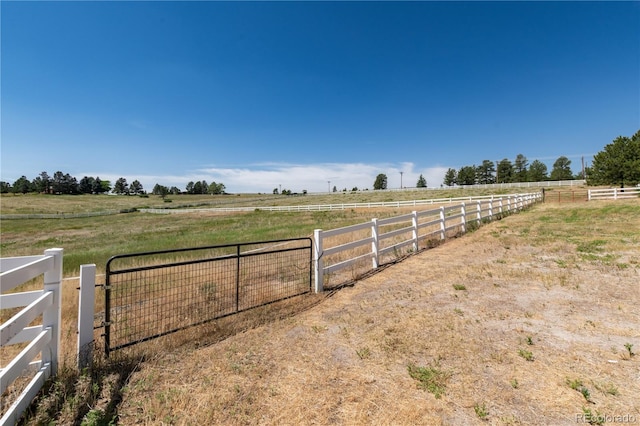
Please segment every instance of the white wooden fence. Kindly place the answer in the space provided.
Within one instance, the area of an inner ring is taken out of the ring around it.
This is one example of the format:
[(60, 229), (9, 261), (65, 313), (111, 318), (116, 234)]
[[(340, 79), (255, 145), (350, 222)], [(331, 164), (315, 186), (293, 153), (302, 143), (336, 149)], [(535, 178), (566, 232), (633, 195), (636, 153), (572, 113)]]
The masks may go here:
[[(0, 393), (4, 395), (6, 390), (20, 377), (24, 375), (32, 377), (30, 381), (0, 419), (0, 424), (5, 425), (15, 424), (49, 377), (56, 374), (58, 365), (58, 351), (60, 340), (61, 308), (61, 294), (63, 250), (57, 248), (44, 251), (44, 255), (6, 258), (0, 259), (0, 305), (2, 309), (25, 307), (0, 326), (0, 342), (2, 347), (20, 343), (31, 342), (0, 370)], [(44, 288), (40, 290), (5, 294), (16, 287), (44, 273)], [(42, 324), (33, 326), (29, 325), (42, 314)]]
[[(382, 257), (387, 254), (398, 253), (407, 246), (406, 251), (419, 251), (421, 241), (430, 240), (445, 240), (448, 231), (466, 232), (470, 224), (479, 225), (484, 221), (488, 221), (520, 210), (542, 200), (542, 192), (525, 194), (485, 197), (451, 206), (442, 206), (436, 209), (412, 213), (385, 219), (373, 219), (368, 222), (326, 231), (317, 228), (314, 233), (315, 291), (320, 292), (324, 290), (325, 276), (371, 259), (371, 269), (378, 268)], [(342, 235), (341, 241), (328, 248), (325, 241)], [(340, 258), (341, 252), (343, 256), (348, 253), (348, 259)]]
[(636, 198), (636, 199), (640, 197), (640, 187), (630, 188), (618, 188), (596, 189), (588, 189), (588, 200), (598, 200), (611, 199), (615, 200), (620, 199), (627, 199)]
[[(313, 205), (304, 204), (300, 205), (280, 206), (239, 207), (193, 208), (165, 209), (138, 209), (142, 212), (160, 214), (194, 213), (201, 212), (248, 212), (257, 210), (272, 211), (301, 212), (299, 211), (330, 211), (362, 208), (401, 207), (413, 207), (457, 203), (465, 201), (504, 199), (508, 195), (502, 196), (489, 195), (485, 196), (477, 196), (453, 197), (434, 199), (413, 200), (380, 202), (351, 203), (344, 203)], [(519, 196), (512, 194), (511, 198)]]

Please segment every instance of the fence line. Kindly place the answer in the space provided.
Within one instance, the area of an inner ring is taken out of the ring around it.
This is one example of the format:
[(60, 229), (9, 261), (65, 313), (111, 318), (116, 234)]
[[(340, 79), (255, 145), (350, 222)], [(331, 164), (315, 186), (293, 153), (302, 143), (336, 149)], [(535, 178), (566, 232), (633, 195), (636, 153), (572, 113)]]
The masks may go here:
[(455, 202), (502, 199), (508, 196), (513, 197), (519, 196), (516, 194), (500, 196), (500, 195), (473, 196), (441, 198), (435, 199), (412, 200), (385, 202), (345, 203), (334, 204), (312, 205), (274, 206), (248, 207), (228, 207), (189, 209), (140, 209), (141, 212), (160, 214), (210, 212), (246, 212), (259, 210), (272, 211), (296, 212), (305, 211), (327, 211), (351, 209), (361, 208), (402, 207), (413, 207), (443, 204), (450, 204)]
[[(56, 248), (45, 250), (44, 255), (7, 258), (0, 259), (0, 299), (2, 309), (25, 307), (0, 326), (0, 342), (2, 347), (20, 343), (31, 342), (0, 371), (0, 393), (4, 395), (5, 391), (20, 377), (28, 373), (32, 378), (0, 419), (1, 425), (12, 425), (18, 422), (23, 413), (49, 377), (56, 374), (58, 363), (58, 351), (60, 339), (61, 309), (61, 293), (63, 249)], [(40, 275), (44, 275), (44, 290), (4, 294), (16, 287)], [(28, 326), (41, 315), (42, 325)]]
[(629, 199), (636, 198), (640, 197), (640, 187), (630, 188), (618, 188), (596, 189), (588, 189), (588, 200), (598, 200), (611, 199), (615, 200), (620, 199)]
[[(497, 197), (449, 206), (442, 206), (436, 209), (412, 213), (385, 219), (376, 219), (363, 223), (326, 231), (319, 229), (314, 230), (314, 257), (315, 279), (314, 288), (315, 292), (323, 292), (326, 276), (365, 261), (371, 260), (371, 270), (379, 267), (384, 256), (399, 253), (405, 247), (414, 252), (419, 250), (421, 241), (444, 240), (448, 232), (464, 233), (485, 221), (489, 221), (523, 209), (542, 200), (542, 192)], [(327, 239), (343, 236), (348, 242), (340, 242), (327, 247)], [(340, 252), (344, 255), (347, 251), (351, 252), (346, 259), (339, 258)], [(370, 245), (370, 251), (364, 248)]]

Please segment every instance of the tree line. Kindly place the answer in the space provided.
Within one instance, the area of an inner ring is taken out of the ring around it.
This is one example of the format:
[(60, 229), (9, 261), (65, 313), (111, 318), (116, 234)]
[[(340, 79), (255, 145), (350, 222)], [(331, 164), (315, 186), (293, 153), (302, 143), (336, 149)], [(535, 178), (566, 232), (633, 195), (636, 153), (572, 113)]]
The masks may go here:
[(483, 160), (480, 165), (463, 166), (457, 170), (449, 168), (445, 174), (443, 181), (445, 186), (525, 182), (540, 182), (548, 180), (564, 180), (583, 179), (582, 171), (575, 175), (571, 171), (571, 162), (566, 156), (560, 156), (554, 163), (550, 175), (546, 165), (537, 159), (529, 164), (528, 159), (522, 154), (518, 154), (513, 162), (506, 158), (496, 163), (490, 160)]
[(485, 160), (478, 166), (464, 166), (457, 170), (449, 168), (445, 174), (443, 181), (446, 186), (462, 185), (525, 182), (540, 182), (548, 180), (556, 181), (561, 180), (586, 179), (588, 185), (618, 185), (622, 187), (626, 185), (638, 185), (640, 181), (640, 130), (630, 137), (620, 136), (594, 156), (592, 165), (574, 175), (571, 170), (571, 162), (566, 156), (561, 156), (554, 162), (551, 172), (547, 175), (547, 166), (539, 160), (535, 160), (529, 164), (527, 158), (523, 154), (518, 154), (513, 162), (506, 158), (499, 161), (495, 167), (493, 161)]
[[(85, 176), (79, 180), (69, 174), (58, 171), (51, 176), (44, 170), (37, 177), (32, 180), (23, 175), (12, 184), (0, 180), (0, 193), (14, 193), (18, 194), (35, 193), (63, 195), (90, 194), (102, 194), (111, 193), (121, 195), (148, 195), (141, 183), (136, 179), (129, 184), (125, 178), (121, 177), (112, 185), (109, 180), (103, 180), (98, 177)], [(213, 182), (209, 184), (204, 180), (199, 182), (189, 182), (183, 192), (175, 186), (169, 187), (157, 184), (153, 188), (152, 194), (164, 197), (170, 194), (225, 194), (225, 184)]]

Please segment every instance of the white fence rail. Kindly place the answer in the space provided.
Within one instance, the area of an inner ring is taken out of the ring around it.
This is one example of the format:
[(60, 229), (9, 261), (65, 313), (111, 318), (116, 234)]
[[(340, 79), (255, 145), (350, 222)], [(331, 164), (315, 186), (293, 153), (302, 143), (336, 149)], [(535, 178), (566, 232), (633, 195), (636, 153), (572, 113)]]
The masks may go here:
[(414, 211), (409, 214), (383, 219), (373, 219), (368, 222), (326, 231), (317, 228), (314, 233), (315, 292), (323, 292), (326, 276), (365, 261), (371, 261), (371, 269), (378, 268), (384, 256), (401, 253), (403, 249), (408, 252), (419, 250), (421, 241), (445, 240), (447, 232), (465, 232), (472, 226), (518, 211), (542, 200), (542, 192), (525, 194), (485, 197), (478, 197), (474, 200), (450, 206), (442, 206), (436, 209), (418, 212)]
[(618, 188), (596, 189), (588, 189), (588, 200), (600, 200), (611, 199), (615, 200), (620, 199), (627, 199), (636, 198), (636, 199), (640, 197), (640, 187), (633, 188)]
[[(2, 309), (25, 307), (0, 326), (0, 343), (3, 348), (14, 344), (31, 342), (0, 370), (0, 393), (4, 396), (7, 389), (21, 376), (26, 375), (32, 378), (0, 419), (0, 425), (11, 425), (17, 423), (25, 410), (49, 377), (57, 372), (61, 317), (61, 294), (63, 249), (48, 249), (40, 256), (13, 257), (0, 259), (0, 305)], [(44, 290), (10, 293), (13, 288), (44, 274)], [(42, 325), (28, 326), (41, 315)]]
[[(295, 212), (304, 211), (328, 211), (363, 208), (399, 207), (413, 207), (457, 203), (466, 201), (489, 200), (505, 199), (508, 195), (501, 196), (491, 195), (485, 196), (477, 196), (455, 197), (432, 199), (383, 202), (351, 203), (345, 203), (314, 205), (269, 206), (251, 207), (237, 207), (197, 208), (175, 209), (140, 209), (141, 212), (161, 214), (183, 213), (206, 212), (245, 212), (258, 210)], [(509, 197), (517, 197), (518, 195), (513, 194)]]

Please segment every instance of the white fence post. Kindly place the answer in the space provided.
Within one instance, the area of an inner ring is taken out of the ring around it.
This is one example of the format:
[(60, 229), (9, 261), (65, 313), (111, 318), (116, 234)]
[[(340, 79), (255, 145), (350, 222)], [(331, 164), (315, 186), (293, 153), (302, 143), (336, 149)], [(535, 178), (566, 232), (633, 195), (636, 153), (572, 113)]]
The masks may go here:
[(461, 225), (462, 233), (465, 233), (466, 231), (466, 209), (464, 201), (461, 205)]
[(44, 273), (44, 292), (51, 291), (53, 295), (52, 305), (43, 312), (42, 327), (44, 329), (51, 328), (52, 335), (52, 339), (49, 346), (50, 350), (42, 350), (42, 364), (51, 363), (51, 375), (57, 374), (59, 348), (61, 332), (61, 289), (63, 269), (63, 248), (54, 248), (43, 251), (46, 256), (53, 256), (54, 262), (53, 269)]
[(379, 265), (379, 248), (378, 229), (377, 218), (373, 218), (371, 221), (371, 232), (372, 240), (371, 245), (372, 255), (372, 266), (375, 270)]
[(314, 229), (314, 259), (315, 275), (314, 292), (319, 293), (323, 291), (323, 260), (322, 258), (323, 252), (322, 229)]
[(412, 211), (412, 225), (413, 231), (412, 229), (413, 245), (413, 252), (417, 252), (419, 248), (419, 243), (418, 234), (419, 236), (418, 227), (418, 215), (417, 211)]
[(489, 203), (489, 208), (488, 215), (489, 221), (492, 221), (493, 219), (493, 205), (494, 201), (493, 200), (493, 196), (492, 199)]
[(445, 211), (444, 206), (440, 206), (440, 238), (441, 240), (445, 240), (446, 234), (446, 224)]
[(81, 265), (80, 270), (80, 286), (79, 301), (78, 324), (78, 345), (77, 349), (78, 365), (79, 371), (89, 366), (92, 356), (92, 349), (94, 338), (93, 321), (94, 323), (95, 286), (96, 264)]
[(480, 225), (482, 218), (482, 204), (480, 200), (478, 200), (477, 203), (477, 221), (478, 225)]

